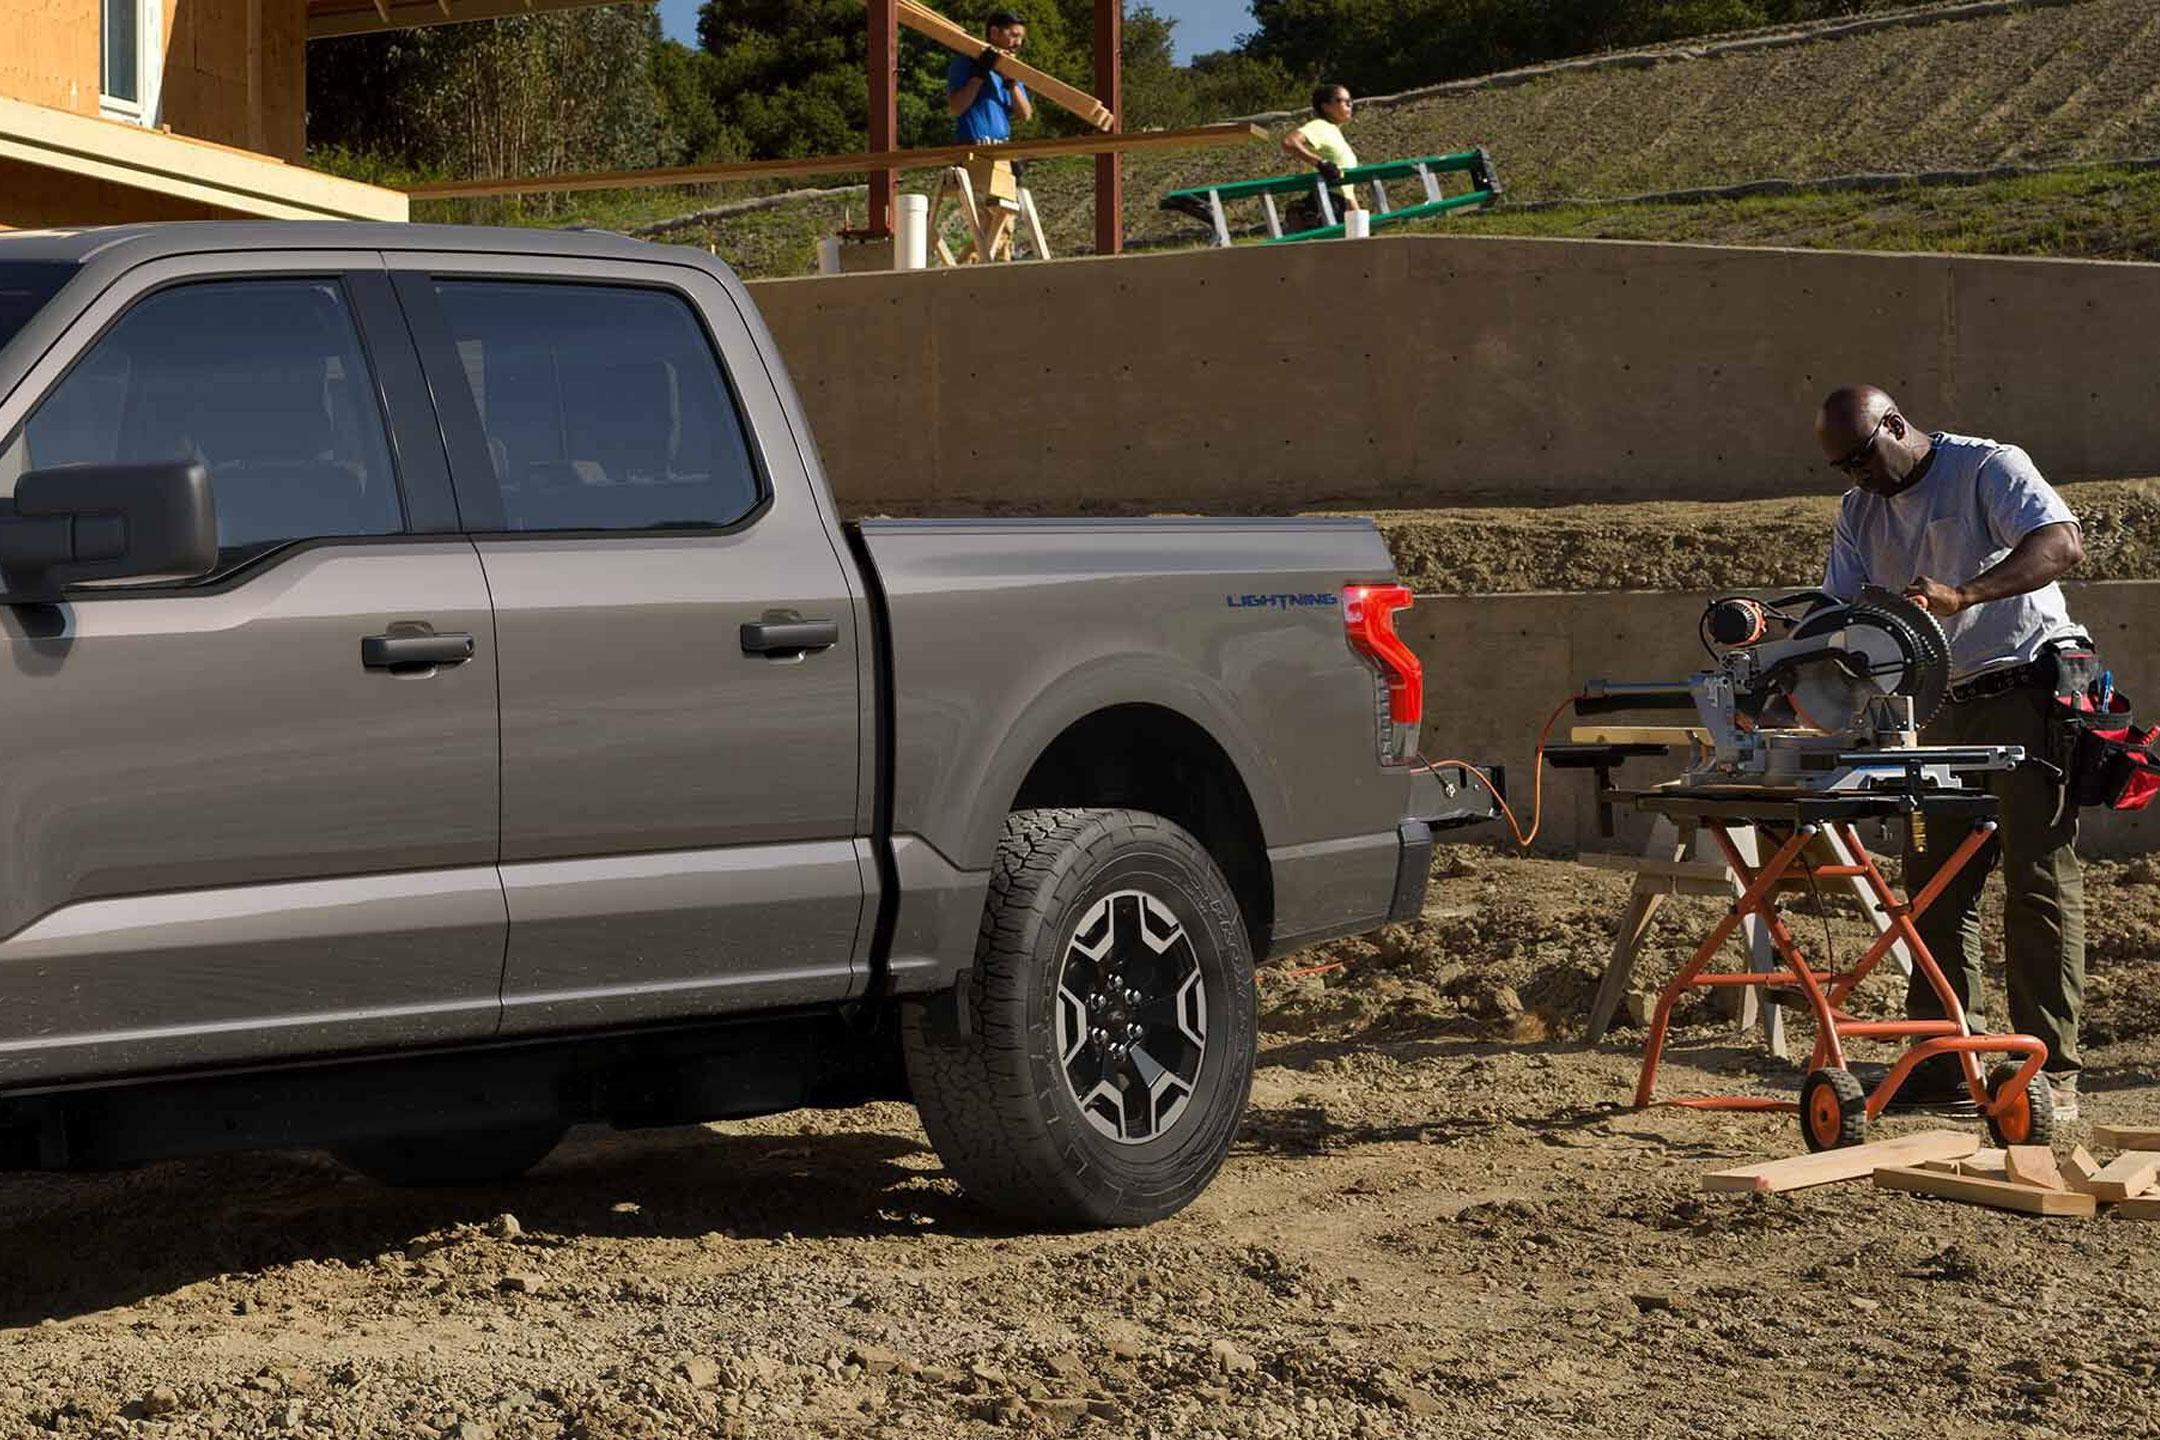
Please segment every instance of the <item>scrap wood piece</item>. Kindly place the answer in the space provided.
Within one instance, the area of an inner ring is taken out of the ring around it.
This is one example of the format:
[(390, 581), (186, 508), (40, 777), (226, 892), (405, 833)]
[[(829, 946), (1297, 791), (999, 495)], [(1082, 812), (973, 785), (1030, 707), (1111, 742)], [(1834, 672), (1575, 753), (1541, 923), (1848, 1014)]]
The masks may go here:
[(2130, 1150), (2124, 1152), (2089, 1177), (2089, 1193), (2099, 1200), (2117, 1202), (2141, 1196), (2160, 1179), (2160, 1153)]
[(2160, 1194), (2134, 1198), (2114, 1205), (2109, 1208), (2110, 1215), (2128, 1219), (2147, 1220), (2160, 1220)]
[(2075, 1145), (2070, 1155), (2061, 1161), (2059, 1168), (2069, 1189), (2081, 1193), (2092, 1194), (2091, 1183), (2102, 1167), (2083, 1145)]
[(2004, 1153), (2006, 1180), (2043, 1189), (2060, 1191), (2068, 1189), (2051, 1147), (2042, 1145), (2009, 1146)]
[[(996, 67), (1000, 73), (1027, 86), (1030, 91), (1068, 111), (1105, 133), (1115, 127), (1115, 118), (1097, 97), (1061, 81), (1003, 51)], [(987, 47), (984, 39), (916, 0), (899, 0), (897, 17), (900, 24), (957, 53), (975, 57)]]
[(2109, 1126), (2096, 1123), (2093, 1128), (2094, 1143), (2123, 1150), (2160, 1151), (2160, 1128)]
[(1703, 1177), (1702, 1188), (1717, 1193), (1774, 1193), (1863, 1178), (1883, 1166), (1918, 1165), (1930, 1161), (1959, 1160), (1980, 1149), (1978, 1138), (1969, 1133), (1939, 1128), (1897, 1138), (1710, 1172)]
[(1975, 1175), (1987, 1178), (2003, 1179), (2007, 1177), (2006, 1152), (2000, 1149), (1983, 1148), (1966, 1157), (1923, 1162), (1920, 1167), (1949, 1174)]
[(1876, 1187), (1957, 1200), (2035, 1215), (2092, 1217), (2098, 1208), (2092, 1196), (2076, 1192), (2044, 1190), (2025, 1185), (1972, 1176), (1952, 1175), (1916, 1167), (1890, 1166), (1876, 1170), (1873, 1177)]

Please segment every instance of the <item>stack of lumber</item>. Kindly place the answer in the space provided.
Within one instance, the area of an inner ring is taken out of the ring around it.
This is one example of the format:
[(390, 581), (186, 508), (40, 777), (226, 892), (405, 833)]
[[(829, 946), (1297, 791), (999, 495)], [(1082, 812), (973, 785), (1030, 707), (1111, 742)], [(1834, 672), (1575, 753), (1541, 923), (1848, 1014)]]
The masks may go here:
[(1703, 1189), (1720, 1192), (1773, 1193), (1871, 1177), (1875, 1186), (2042, 1216), (2094, 1216), (2103, 1211), (2125, 1219), (2160, 1219), (2160, 1128), (2095, 1127), (2093, 1144), (2118, 1153), (2102, 1164), (2081, 1144), (2061, 1154), (2044, 1145), (1983, 1149), (1976, 1135), (1950, 1130), (1930, 1130), (1883, 1141), (1711, 1172), (1704, 1177)]

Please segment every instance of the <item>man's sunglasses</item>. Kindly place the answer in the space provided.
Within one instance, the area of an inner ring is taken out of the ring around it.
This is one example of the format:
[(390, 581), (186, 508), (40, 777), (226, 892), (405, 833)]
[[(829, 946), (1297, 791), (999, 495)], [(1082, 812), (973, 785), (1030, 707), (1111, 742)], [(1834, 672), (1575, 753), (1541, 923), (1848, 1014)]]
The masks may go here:
[(1886, 411), (1863, 442), (1843, 458), (1833, 462), (1833, 468), (1850, 476), (1856, 476), (1864, 466), (1877, 439), (1891, 415), (1896, 412)]

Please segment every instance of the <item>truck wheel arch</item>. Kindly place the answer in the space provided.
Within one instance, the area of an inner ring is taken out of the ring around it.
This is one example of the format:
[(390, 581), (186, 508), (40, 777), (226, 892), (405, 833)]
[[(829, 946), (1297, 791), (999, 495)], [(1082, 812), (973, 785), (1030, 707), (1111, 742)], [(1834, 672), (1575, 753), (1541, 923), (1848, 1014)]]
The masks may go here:
[(1120, 808), (1156, 813), (1188, 830), (1213, 856), (1235, 894), (1255, 956), (1266, 955), (1273, 919), (1272, 875), (1267, 853), (1265, 829), (1248, 776), (1210, 730), (1181, 712), (1149, 701), (1106, 705), (1069, 722), (1037, 755), (1017, 790), (992, 824), (1011, 811), (1053, 807)]

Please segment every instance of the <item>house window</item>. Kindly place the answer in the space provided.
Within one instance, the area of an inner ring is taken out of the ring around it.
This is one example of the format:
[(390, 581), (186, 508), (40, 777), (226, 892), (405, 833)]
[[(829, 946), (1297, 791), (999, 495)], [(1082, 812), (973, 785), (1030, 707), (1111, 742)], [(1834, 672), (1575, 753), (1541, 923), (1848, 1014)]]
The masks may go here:
[(155, 123), (157, 85), (161, 47), (158, 33), (162, 12), (162, 0), (101, 0), (101, 111), (110, 117), (137, 120), (146, 124)]

